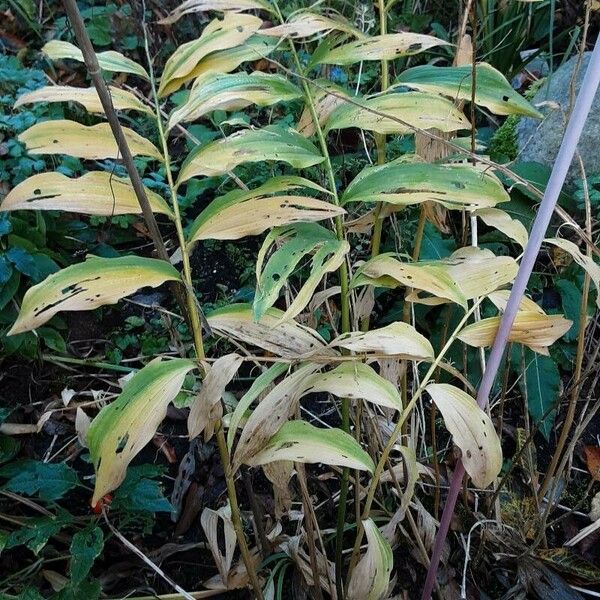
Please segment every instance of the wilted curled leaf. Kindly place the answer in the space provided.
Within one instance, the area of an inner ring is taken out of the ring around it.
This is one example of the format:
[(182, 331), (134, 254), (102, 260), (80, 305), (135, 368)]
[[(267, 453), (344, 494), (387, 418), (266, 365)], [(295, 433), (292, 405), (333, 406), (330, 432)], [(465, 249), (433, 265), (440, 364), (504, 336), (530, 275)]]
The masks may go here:
[[(548, 347), (569, 330), (573, 323), (560, 315), (550, 315), (542, 314), (538, 311), (518, 311), (507, 341), (520, 343), (543, 355), (549, 355)], [(484, 319), (463, 328), (457, 338), (471, 346), (480, 347), (491, 346), (495, 338), (501, 317), (497, 316)]]
[(170, 25), (176, 22), (183, 16), (188, 14), (211, 11), (234, 12), (241, 12), (246, 10), (263, 9), (272, 12), (272, 8), (266, 0), (185, 0), (182, 4), (178, 5), (168, 16), (156, 21), (161, 25)]
[(70, 266), (51, 275), (43, 281), (26, 291), (17, 320), (7, 335), (12, 335), (37, 328), (57, 313), (64, 310), (92, 310), (100, 306), (114, 303), (144, 286), (156, 287), (166, 281), (179, 281), (179, 272), (166, 261), (155, 259), (130, 256), (114, 258), (101, 258), (90, 255), (85, 262)]
[(583, 268), (588, 274), (594, 285), (598, 291), (596, 301), (597, 306), (600, 308), (600, 266), (591, 257), (584, 255), (574, 243), (566, 239), (554, 238), (550, 238), (543, 240), (547, 243), (555, 245), (571, 255), (575, 262)]
[(377, 353), (402, 357), (409, 360), (433, 360), (434, 353), (430, 342), (411, 325), (401, 322), (395, 322), (387, 326), (366, 332), (352, 332), (341, 335), (330, 343), (330, 347), (341, 347), (356, 353)]
[(232, 353), (218, 358), (207, 371), (200, 390), (194, 399), (188, 417), (188, 434), (191, 440), (205, 431), (205, 440), (207, 441), (212, 437), (214, 426), (213, 410), (220, 401), (227, 386), (237, 372), (243, 360), (240, 355)]
[(482, 219), (485, 224), (489, 226), (497, 229), (516, 242), (524, 249), (528, 241), (528, 232), (524, 225), (516, 219), (514, 219), (506, 212), (500, 209), (494, 208), (486, 208), (475, 212), (476, 216)]
[(203, 58), (216, 51), (222, 51), (240, 45), (261, 27), (262, 20), (255, 16), (229, 12), (224, 15), (223, 20), (215, 19), (206, 26), (198, 39), (185, 43), (176, 49), (166, 62), (161, 77), (158, 95), (162, 97), (176, 91), (187, 79), (190, 74)]
[[(216, 511), (206, 507), (201, 514), (201, 524), (208, 541), (209, 547), (225, 588), (227, 589), (229, 572), (230, 571), (236, 544), (236, 533), (231, 518), (231, 509), (229, 504), (227, 504)], [(223, 522), (223, 542), (222, 546), (219, 544), (219, 521)], [(223, 554), (220, 547), (225, 549)]]
[[(258, 255), (256, 266), (257, 287), (253, 305), (255, 318), (259, 320), (276, 301), (282, 288), (300, 261), (311, 255), (310, 273), (283, 316), (282, 320), (292, 319), (301, 312), (310, 301), (313, 293), (325, 274), (338, 269), (349, 249), (348, 241), (338, 239), (332, 231), (314, 223), (297, 223), (292, 225), (273, 229), (266, 237)], [(274, 247), (276, 247), (264, 266), (263, 262), (266, 255)]]
[[(148, 80), (149, 76), (142, 66), (118, 52), (112, 51), (98, 52), (96, 55), (100, 68), (108, 72), (129, 73), (134, 74)], [(82, 53), (79, 48), (68, 42), (59, 40), (52, 40), (43, 46), (42, 51), (45, 54), (52, 60), (72, 59), (82, 63), (85, 62)]]
[(330, 49), (326, 52), (318, 54), (313, 64), (324, 64), (347, 65), (363, 61), (378, 60), (392, 60), (401, 56), (413, 55), (427, 50), (435, 46), (448, 45), (446, 41), (431, 36), (408, 32), (389, 34), (367, 37)]
[(134, 375), (116, 400), (102, 409), (92, 422), (87, 435), (87, 443), (96, 473), (96, 480), (92, 502), (92, 507), (106, 494), (118, 487), (125, 477), (127, 467), (136, 454), (151, 440), (166, 413), (168, 405), (179, 392), (187, 373), (196, 367), (194, 362), (186, 359), (160, 360), (156, 358)]
[[(111, 173), (91, 171), (78, 178), (70, 178), (58, 172), (41, 173), (28, 178), (10, 191), (0, 205), (0, 211), (23, 210), (60, 210), (85, 214), (106, 216), (128, 214), (141, 214), (141, 209), (135, 191), (129, 179), (114, 177)], [(146, 195), (154, 212), (172, 216), (172, 211), (164, 200), (153, 191), (146, 189)]]
[(371, 458), (360, 446), (352, 436), (339, 429), (331, 429), (317, 428), (304, 421), (296, 420), (286, 422), (275, 435), (270, 438), (260, 451), (246, 458), (244, 462), (252, 467), (275, 461), (286, 460), (303, 463), (320, 463), (351, 468), (373, 472), (375, 466)]
[[(54, 85), (40, 88), (22, 95), (17, 100), (13, 106), (16, 108), (25, 104), (40, 102), (76, 102), (80, 104), (90, 113), (105, 114), (97, 92), (94, 87), (84, 88)], [(136, 110), (150, 115), (154, 114), (151, 108), (142, 102), (131, 92), (110, 86), (109, 91), (115, 110)]]
[[(120, 157), (120, 152), (109, 124), (102, 123), (88, 127), (74, 121), (66, 120), (51, 120), (37, 123), (20, 134), (18, 138), (26, 147), (30, 154), (64, 154), (86, 159), (101, 159), (108, 158), (116, 160)], [(158, 149), (148, 140), (129, 128), (123, 127), (123, 133), (133, 156), (141, 155), (163, 160), (162, 156)]]
[(177, 184), (178, 185), (191, 178), (199, 175), (212, 176), (225, 174), (240, 164), (269, 161), (284, 162), (297, 169), (306, 168), (322, 162), (324, 158), (313, 144), (291, 129), (282, 127), (278, 125), (272, 125), (257, 129), (250, 129), (239, 131), (225, 138), (198, 147), (190, 153), (182, 165)]
[(393, 557), (392, 550), (388, 542), (382, 535), (377, 526), (371, 518), (362, 522), (367, 540), (367, 551), (358, 564), (352, 574), (348, 588), (347, 600), (381, 600), (387, 597), (388, 588), (390, 584), (390, 578), (393, 567)]
[[(367, 99), (359, 98), (352, 103), (346, 102), (337, 107), (327, 119), (325, 128), (326, 132), (336, 129), (344, 129), (354, 127), (383, 134), (399, 134), (406, 135), (414, 133), (415, 128), (424, 129), (436, 128), (444, 132), (452, 132), (462, 129), (470, 129), (470, 124), (462, 112), (458, 110), (453, 103), (439, 96), (417, 92), (387, 93)], [(425, 105), (427, 110), (422, 110)]]
[(453, 436), (453, 441), (462, 450), (462, 461), (466, 471), (478, 487), (485, 488), (497, 477), (502, 465), (502, 452), (499, 438), (490, 417), (480, 408), (472, 397), (457, 387), (447, 384), (429, 384), (426, 389), (443, 416), (446, 427)]
[(262, 30), (261, 34), (269, 36), (295, 39), (308, 37), (318, 34), (324, 34), (334, 31), (341, 31), (359, 38), (364, 38), (364, 34), (354, 26), (347, 20), (340, 15), (333, 13), (329, 16), (322, 15), (311, 11), (302, 11), (294, 14), (287, 22), (268, 29)]
[[(318, 86), (312, 92), (315, 111), (320, 126), (323, 128), (327, 120), (334, 110), (339, 106), (345, 103), (345, 98), (350, 96), (348, 90), (336, 85), (325, 79), (320, 79), (316, 82)], [(301, 115), (296, 128), (301, 135), (308, 138), (312, 137), (317, 132), (310, 108), (306, 106)], [(329, 93), (330, 91), (335, 93)]]
[(242, 237), (261, 234), (269, 228), (299, 222), (312, 222), (344, 214), (345, 211), (334, 204), (303, 195), (289, 195), (281, 193), (301, 188), (328, 193), (324, 188), (304, 178), (293, 176), (273, 177), (257, 189), (249, 190), (234, 190), (212, 201), (193, 222), (188, 235), (189, 245), (197, 241), (207, 239), (238, 239)]
[(325, 341), (316, 331), (290, 320), (282, 322), (283, 311), (273, 308), (269, 309), (257, 323), (254, 319), (251, 305), (241, 303), (227, 306), (216, 310), (207, 315), (208, 323), (215, 332), (258, 347), (285, 358), (296, 358), (318, 352), (327, 353)]

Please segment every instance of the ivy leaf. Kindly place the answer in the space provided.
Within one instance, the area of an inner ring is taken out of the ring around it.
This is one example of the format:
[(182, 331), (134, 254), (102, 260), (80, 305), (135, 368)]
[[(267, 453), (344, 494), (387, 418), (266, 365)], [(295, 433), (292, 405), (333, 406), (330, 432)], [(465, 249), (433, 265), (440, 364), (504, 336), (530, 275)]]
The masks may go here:
[[(548, 441), (556, 415), (555, 409), (551, 411), (545, 419), (541, 422), (543, 416), (549, 408), (556, 404), (560, 391), (560, 376), (557, 365), (551, 357), (541, 355), (524, 347), (525, 381), (521, 378), (519, 382), (522, 394), (527, 395), (528, 411), (535, 424), (539, 424), (539, 429)], [(515, 346), (516, 354), (511, 362), (515, 365), (521, 365), (521, 354)]]
[(71, 555), (70, 568), (70, 574), (73, 587), (77, 587), (84, 581), (93, 565), (94, 561), (101, 553), (104, 545), (104, 539), (102, 530), (95, 525), (94, 527), (88, 527), (74, 535), (72, 541), (70, 548)]
[(37, 494), (41, 499), (49, 501), (58, 500), (78, 484), (78, 478), (76, 472), (70, 467), (64, 463), (44, 463), (40, 461), (27, 459), (9, 464), (0, 469), (0, 476), (8, 478), (8, 482), (4, 486), (4, 488), (17, 493), (23, 493), (30, 496)]

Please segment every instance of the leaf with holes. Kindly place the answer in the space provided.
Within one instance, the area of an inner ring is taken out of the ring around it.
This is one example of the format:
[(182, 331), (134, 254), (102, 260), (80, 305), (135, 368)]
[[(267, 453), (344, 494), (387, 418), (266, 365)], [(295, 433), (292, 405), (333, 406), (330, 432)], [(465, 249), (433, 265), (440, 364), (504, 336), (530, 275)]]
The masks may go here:
[(478, 487), (485, 488), (496, 478), (500, 471), (502, 464), (502, 452), (499, 438), (490, 417), (479, 407), (474, 399), (465, 392), (454, 386), (447, 384), (429, 384), (426, 389), (443, 416), (446, 427), (451, 434), (454, 442), (462, 451), (462, 461), (465, 469)]
[[(313, 293), (325, 274), (338, 269), (349, 249), (349, 244), (344, 240), (338, 240), (333, 232), (315, 223), (298, 223), (287, 227), (276, 228), (267, 236), (259, 252), (256, 265), (257, 286), (253, 307), (255, 317), (258, 321), (277, 300), (280, 292), (299, 262), (311, 255), (310, 272), (304, 283), (283, 315), (282, 320), (293, 318), (303, 310), (310, 301)], [(265, 257), (269, 251), (273, 252), (263, 267)]]
[(290, 195), (281, 193), (303, 188), (328, 193), (324, 188), (303, 178), (295, 176), (274, 177), (258, 188), (248, 191), (234, 190), (212, 201), (206, 209), (192, 223), (188, 236), (188, 246), (200, 240), (211, 239), (231, 240), (253, 235), (258, 235), (272, 227), (301, 222), (309, 222), (321, 220), (344, 214), (344, 210), (331, 203), (302, 195)]
[(183, 16), (189, 14), (213, 11), (230, 12), (240, 12), (248, 10), (266, 10), (273, 13), (273, 7), (265, 0), (186, 0), (175, 8), (168, 16), (161, 19), (157, 22), (162, 25), (171, 25), (176, 22)]
[[(70, 178), (58, 172), (43, 173), (30, 177), (11, 190), (0, 205), (0, 211), (25, 210), (60, 210), (85, 214), (107, 216), (129, 214), (141, 214), (141, 209), (135, 191), (129, 179), (114, 177), (111, 173), (91, 171), (78, 178)], [(146, 194), (154, 212), (172, 217), (172, 212), (165, 201), (156, 193), (146, 188)]]
[(396, 355), (408, 360), (432, 360), (434, 356), (433, 349), (429, 341), (412, 326), (402, 322), (395, 322), (387, 326), (366, 332), (350, 332), (341, 335), (330, 343), (331, 347), (340, 347), (358, 354), (377, 353), (387, 355)]
[(401, 56), (408, 56), (416, 54), (437, 46), (449, 45), (450, 43), (432, 36), (408, 32), (389, 34), (367, 37), (330, 49), (316, 58), (313, 64), (324, 64), (347, 65), (364, 61), (381, 60), (393, 60)]
[(241, 45), (261, 27), (262, 20), (255, 16), (229, 12), (224, 15), (223, 20), (215, 19), (206, 26), (198, 39), (185, 43), (176, 49), (166, 62), (162, 74), (158, 91), (159, 98), (167, 95), (177, 90), (187, 80), (186, 78), (200, 62), (203, 58), (216, 51), (220, 51)]
[(428, 201), (436, 202), (449, 209), (473, 209), (493, 207), (500, 203), (509, 201), (510, 197), (500, 182), (494, 175), (482, 172), (471, 165), (447, 165), (423, 163), (409, 163), (396, 161), (380, 166), (367, 167), (348, 185), (341, 199), (342, 204), (350, 202), (385, 202), (401, 206), (413, 205)]
[[(96, 55), (100, 68), (106, 71), (121, 73), (129, 73), (137, 75), (149, 81), (149, 77), (146, 71), (142, 66), (118, 52), (110, 50), (111, 51), (99, 52)], [(52, 40), (43, 46), (42, 51), (51, 60), (71, 59), (83, 63), (85, 62), (82, 53), (79, 48), (68, 42), (59, 40)]]
[(294, 84), (281, 75), (264, 73), (260, 72), (225, 74), (212, 72), (201, 76), (196, 79), (186, 102), (171, 113), (168, 122), (168, 129), (172, 128), (179, 123), (194, 121), (216, 110), (233, 111), (241, 109), (252, 104), (261, 107), (267, 106), (296, 99), (302, 96), (301, 90)]
[(380, 600), (386, 597), (390, 583), (390, 578), (393, 567), (393, 557), (392, 550), (388, 542), (382, 535), (378, 527), (372, 519), (362, 521), (367, 541), (367, 551), (356, 566), (350, 578), (347, 595), (348, 600)]
[[(403, 71), (397, 79), (395, 86), (404, 86), (421, 91), (437, 93), (447, 96), (455, 100), (460, 100), (470, 102), (472, 98), (472, 65), (449, 67), (439, 67), (432, 65), (421, 65)], [(515, 114), (524, 115), (535, 118), (542, 118), (542, 114), (533, 107), (528, 101), (515, 91), (503, 75), (488, 63), (478, 63), (476, 67), (476, 79), (475, 100), (476, 104), (483, 106), (498, 115), (508, 115)]]
[(372, 473), (374, 469), (374, 464), (371, 458), (360, 446), (352, 436), (339, 429), (327, 429), (315, 427), (304, 421), (296, 420), (286, 422), (258, 453), (248, 457), (245, 463), (251, 466), (256, 466), (282, 460), (287, 460), (304, 463), (320, 463), (368, 471)]
[(239, 131), (223, 139), (217, 140), (197, 148), (191, 152), (183, 163), (178, 179), (177, 185), (193, 177), (200, 175), (211, 176), (222, 175), (230, 171), (240, 164), (270, 161), (283, 162), (288, 164), (297, 169), (306, 168), (322, 162), (324, 158), (313, 144), (293, 130), (276, 125), (272, 125), (259, 129), (250, 129)]
[[(19, 141), (23, 143), (30, 154), (64, 154), (85, 159), (101, 159), (108, 158), (116, 160), (120, 157), (120, 152), (109, 124), (102, 123), (88, 127), (71, 120), (51, 120), (37, 123), (18, 136)], [(159, 160), (163, 158), (157, 148), (148, 140), (129, 128), (123, 127), (123, 133), (133, 156), (148, 156)]]
[(183, 384), (186, 374), (196, 367), (192, 360), (181, 359), (165, 360), (155, 359), (138, 372), (132, 377), (116, 400), (104, 407), (94, 419), (88, 431), (87, 441), (96, 474), (96, 481), (91, 505), (95, 506), (99, 499), (119, 486), (125, 478), (127, 467), (131, 461), (152, 438), (166, 413), (168, 405), (178, 394)]
[(358, 97), (353, 103), (347, 102), (337, 107), (328, 118), (325, 125), (325, 133), (335, 129), (358, 128), (382, 134), (399, 134), (406, 135), (414, 133), (415, 129), (438, 129), (444, 132), (451, 132), (470, 128), (470, 123), (463, 114), (453, 103), (439, 96), (417, 92), (388, 93), (366, 99)]
[(104, 258), (89, 256), (85, 262), (70, 266), (51, 275), (40, 283), (26, 291), (17, 320), (7, 335), (13, 335), (39, 327), (58, 312), (68, 310), (92, 310), (100, 306), (111, 304), (145, 286), (157, 287), (166, 281), (179, 281), (179, 272), (166, 261), (155, 259), (130, 256), (114, 258)]
[[(518, 342), (543, 355), (549, 355), (548, 347), (569, 330), (572, 325), (572, 321), (566, 319), (561, 315), (550, 315), (542, 314), (538, 311), (518, 311), (507, 340), (511, 342)], [(490, 317), (467, 326), (460, 331), (457, 338), (467, 344), (476, 347), (482, 347), (491, 346), (495, 338), (499, 325), (501, 317)]]
[(273, 308), (269, 309), (257, 323), (254, 318), (251, 304), (240, 303), (226, 306), (215, 310), (207, 315), (207, 320), (211, 328), (220, 335), (259, 347), (266, 351), (285, 358), (296, 358), (318, 352), (325, 354), (334, 354), (326, 346), (325, 341), (316, 331), (291, 320), (282, 322), (283, 311)]
[[(86, 88), (54, 85), (43, 87), (21, 95), (14, 104), (15, 108), (31, 103), (44, 102), (48, 103), (61, 102), (76, 102), (82, 105), (88, 112), (98, 114), (105, 114), (99, 97), (94, 87)], [(134, 110), (151, 115), (155, 115), (150, 107), (139, 100), (133, 93), (111, 86), (109, 90), (113, 105), (116, 110)]]

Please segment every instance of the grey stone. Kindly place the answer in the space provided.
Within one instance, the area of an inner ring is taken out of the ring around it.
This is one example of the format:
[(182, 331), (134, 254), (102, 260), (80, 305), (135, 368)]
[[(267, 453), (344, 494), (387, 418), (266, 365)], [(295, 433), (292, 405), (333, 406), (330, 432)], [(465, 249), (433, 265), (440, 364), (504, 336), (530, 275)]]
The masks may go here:
[[(517, 133), (520, 161), (533, 161), (552, 166), (557, 155), (565, 129), (565, 116), (570, 104), (570, 88), (573, 75), (577, 62), (577, 55), (564, 64), (545, 82), (532, 100), (534, 105), (546, 102), (553, 103), (547, 106), (537, 106), (546, 117), (542, 122), (531, 118), (521, 118), (517, 126)], [(600, 89), (595, 97), (594, 102), (579, 143), (578, 148), (583, 160), (587, 176), (600, 173)], [(590, 59), (592, 52), (586, 52), (583, 58), (577, 80), (576, 89), (578, 92)], [(577, 161), (574, 160), (569, 171), (568, 179), (579, 178), (581, 174)]]

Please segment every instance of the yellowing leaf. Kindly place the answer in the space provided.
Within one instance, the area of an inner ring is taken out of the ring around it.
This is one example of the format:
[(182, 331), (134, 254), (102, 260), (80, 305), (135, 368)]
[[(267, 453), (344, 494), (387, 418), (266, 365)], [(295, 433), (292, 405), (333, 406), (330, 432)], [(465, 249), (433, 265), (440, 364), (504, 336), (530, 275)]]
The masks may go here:
[[(53, 120), (36, 123), (18, 136), (19, 141), (25, 144), (29, 154), (66, 154), (80, 158), (89, 159), (99, 159), (108, 158), (116, 160), (120, 157), (120, 152), (108, 123), (102, 123), (89, 127), (70, 120)], [(154, 145), (148, 140), (129, 128), (123, 127), (123, 132), (132, 154), (148, 156), (162, 161), (162, 155)]]
[(186, 0), (175, 8), (168, 16), (157, 22), (162, 25), (170, 25), (176, 22), (183, 16), (188, 14), (211, 11), (232, 12), (239, 12), (247, 10), (262, 9), (272, 12), (272, 8), (266, 0)]
[(466, 471), (478, 487), (484, 488), (491, 484), (499, 473), (502, 465), (502, 453), (500, 441), (490, 418), (477, 404), (473, 398), (457, 387), (447, 384), (429, 384), (426, 389), (443, 416), (446, 427), (452, 435), (454, 443), (462, 450), (462, 461)]
[(178, 179), (177, 186), (191, 178), (199, 175), (212, 176), (225, 174), (241, 164), (247, 163), (271, 161), (284, 162), (297, 169), (306, 168), (322, 162), (324, 158), (313, 144), (294, 131), (280, 126), (273, 125), (258, 129), (250, 129), (239, 131), (225, 138), (198, 147), (189, 154), (182, 166)]
[[(439, 67), (432, 65), (423, 65), (411, 68), (402, 72), (396, 81), (396, 86), (405, 86), (422, 91), (439, 93), (448, 96), (454, 100), (461, 100), (470, 102), (472, 98), (472, 64), (462, 66), (450, 67)], [(476, 81), (475, 102), (496, 114), (503, 115), (518, 114), (525, 115), (535, 118), (542, 118), (541, 114), (524, 98), (514, 90), (510, 84), (500, 72), (488, 64), (481, 63), (476, 65)]]
[[(85, 88), (66, 86), (46, 86), (21, 95), (14, 104), (15, 108), (31, 103), (42, 102), (52, 103), (57, 102), (76, 102), (80, 104), (90, 113), (105, 114), (95, 87)], [(114, 108), (118, 110), (136, 110), (151, 115), (155, 115), (150, 107), (141, 102), (133, 93), (111, 86), (109, 90)]]
[(179, 392), (187, 373), (196, 367), (193, 361), (183, 359), (163, 360), (155, 359), (133, 376), (116, 400), (103, 408), (92, 422), (87, 435), (87, 443), (96, 473), (96, 481), (91, 505), (94, 506), (104, 495), (118, 487), (125, 477), (127, 466), (137, 454), (153, 437), (160, 423), (166, 415), (168, 405)]
[[(238, 354), (232, 353), (218, 358), (207, 371), (200, 390), (194, 400), (189, 413), (187, 422), (188, 428), (188, 434), (191, 439), (195, 438), (209, 427), (213, 409), (220, 401), (227, 385), (236, 374), (243, 360)], [(210, 428), (208, 438), (212, 437), (212, 428)]]
[(499, 203), (508, 201), (510, 197), (498, 179), (491, 174), (482, 172), (471, 165), (462, 164), (450, 165), (423, 163), (411, 163), (395, 161), (384, 165), (365, 168), (347, 187), (342, 197), (342, 204), (350, 202), (366, 202), (383, 201), (401, 206), (417, 204), (428, 201), (436, 202), (449, 209), (470, 209), (492, 207)]
[[(237, 539), (234, 527), (231, 518), (231, 509), (229, 504), (227, 504), (216, 511), (207, 507), (203, 511), (201, 515), (201, 524), (208, 541), (208, 544), (219, 572), (223, 584), (227, 590), (229, 571), (230, 571)], [(223, 541), (222, 545), (219, 544), (219, 521), (223, 522)], [(224, 555), (221, 550), (222, 546), (224, 549)]]
[(156, 287), (166, 281), (179, 281), (179, 272), (166, 261), (155, 259), (130, 256), (115, 258), (101, 258), (90, 255), (85, 262), (70, 266), (51, 275), (43, 281), (26, 291), (18, 317), (8, 335), (12, 335), (37, 328), (57, 313), (64, 310), (91, 310), (107, 304), (112, 304), (142, 287)]
[[(0, 205), (0, 211), (23, 210), (60, 210), (85, 214), (106, 216), (128, 214), (140, 214), (141, 210), (137, 197), (129, 179), (118, 178), (107, 172), (93, 172), (85, 173), (82, 177), (71, 179), (57, 172), (43, 173), (30, 177), (11, 190)], [(172, 212), (164, 200), (156, 193), (146, 189), (146, 194), (154, 212), (172, 216)]]
[(485, 208), (475, 212), (476, 216), (482, 219), (485, 224), (489, 226), (497, 229), (516, 242), (524, 249), (528, 241), (528, 232), (524, 225), (516, 219), (514, 219), (506, 212), (500, 209), (494, 208)]
[[(319, 124), (324, 127), (327, 120), (334, 110), (345, 103), (344, 97), (350, 97), (348, 91), (332, 83), (325, 79), (320, 79), (318, 82), (319, 87), (311, 91)], [(303, 111), (296, 128), (299, 133), (305, 137), (312, 137), (316, 131), (310, 108), (306, 106)], [(327, 93), (330, 91), (336, 94)]]
[[(137, 75), (147, 80), (149, 79), (147, 72), (142, 66), (118, 52), (110, 51), (100, 52), (96, 54), (100, 68), (106, 71), (122, 73), (129, 73)], [(53, 40), (44, 45), (42, 52), (48, 56), (52, 60), (72, 59), (84, 64), (84, 59), (80, 49), (67, 41)]]
[(216, 110), (232, 111), (241, 109), (252, 104), (259, 106), (267, 106), (301, 97), (302, 93), (298, 87), (281, 75), (264, 73), (260, 72), (227, 74), (211, 72), (201, 76), (195, 81), (187, 101), (171, 113), (168, 123), (169, 129), (182, 122), (194, 121)]
[(223, 50), (218, 50), (203, 58), (189, 74), (175, 82), (177, 85), (182, 84), (211, 72), (222, 73), (228, 73), (234, 70), (244, 62), (253, 61), (260, 61), (269, 55), (278, 46), (278, 40), (260, 35), (254, 34), (241, 45)]
[(324, 34), (333, 31), (341, 31), (359, 38), (364, 38), (364, 34), (343, 17), (334, 13), (330, 17), (309, 11), (302, 11), (293, 14), (287, 22), (268, 29), (262, 30), (260, 34), (270, 36), (295, 39), (308, 37), (318, 34)]
[(390, 578), (393, 567), (393, 557), (392, 550), (388, 542), (382, 535), (378, 527), (372, 519), (362, 521), (367, 540), (367, 551), (356, 566), (350, 578), (347, 596), (348, 600), (381, 600), (386, 597), (390, 583)]
[(430, 342), (410, 325), (402, 322), (395, 322), (387, 326), (366, 332), (352, 332), (343, 334), (330, 343), (331, 347), (341, 347), (356, 353), (373, 353), (398, 356), (410, 360), (428, 360), (433, 359), (434, 353)]
[(378, 405), (397, 410), (402, 410), (402, 400), (397, 388), (388, 381), (375, 372), (373, 368), (361, 362), (348, 362), (341, 364), (334, 369), (325, 373), (318, 373), (308, 377), (304, 384), (303, 395), (309, 393), (320, 393), (324, 392), (332, 394), (340, 398), (357, 399), (368, 401)]
[(379, 60), (392, 60), (401, 56), (407, 56), (419, 53), (436, 46), (449, 45), (446, 41), (431, 36), (407, 32), (381, 35), (365, 38), (336, 47), (318, 56), (314, 61), (315, 64), (327, 64), (346, 65), (364, 61)]
[[(499, 310), (504, 311), (506, 307), (510, 294), (510, 290), (497, 290), (487, 295), (487, 296)], [(532, 300), (526, 296), (523, 296), (520, 301), (519, 307), (519, 311), (524, 311), (537, 312), (542, 315), (546, 314), (542, 308)]]
[(591, 257), (584, 255), (574, 243), (568, 240), (557, 238), (549, 238), (544, 240), (544, 241), (560, 248), (569, 254), (570, 254), (574, 261), (584, 269), (588, 274), (598, 292), (596, 300), (597, 305), (600, 309), (600, 267)]
[(305, 188), (327, 193), (328, 191), (304, 178), (293, 176), (274, 177), (258, 188), (249, 191), (235, 190), (213, 200), (191, 225), (188, 237), (188, 245), (203, 239), (237, 239), (247, 236), (260, 234), (272, 227), (300, 222), (311, 222), (331, 218), (345, 213), (344, 210), (331, 203), (305, 196), (279, 194), (282, 192)]
[(246, 465), (255, 466), (282, 460), (288, 460), (303, 463), (322, 463), (328, 465), (335, 465), (373, 472), (374, 466), (372, 459), (358, 444), (352, 436), (339, 429), (331, 429), (317, 428), (304, 421), (297, 420), (286, 422), (258, 453), (246, 459)]
[[(572, 325), (572, 321), (565, 319), (560, 315), (551, 315), (541, 314), (537, 311), (519, 311), (516, 317), (510, 332), (508, 341), (521, 343), (541, 354), (548, 355), (548, 347), (569, 330)], [(472, 346), (478, 347), (491, 346), (495, 338), (500, 321), (500, 317), (490, 317), (465, 327), (458, 335), (458, 339)]]
[[(299, 223), (288, 226), (274, 229), (265, 239), (259, 253), (256, 265), (257, 286), (253, 306), (255, 318), (259, 319), (277, 300), (281, 290), (300, 261), (312, 254), (309, 275), (284, 314), (281, 320), (287, 320), (299, 314), (310, 301), (313, 293), (325, 274), (337, 270), (349, 249), (349, 244), (344, 240), (338, 240), (333, 232), (315, 223)], [(271, 254), (263, 268), (263, 261), (265, 256), (272, 248), (276, 248)]]
[(291, 320), (284, 322), (280, 321), (284, 312), (274, 308), (269, 309), (259, 322), (254, 321), (251, 304), (234, 304), (216, 310), (207, 315), (207, 320), (213, 331), (225, 336), (229, 336), (237, 340), (260, 347), (264, 350), (285, 358), (296, 358), (317, 352), (326, 353), (325, 342), (315, 330), (301, 325)]
[(203, 58), (216, 51), (221, 51), (241, 44), (260, 28), (262, 20), (255, 16), (236, 13), (225, 13), (223, 20), (214, 19), (204, 29), (201, 36), (197, 39), (186, 43), (178, 47), (168, 59), (163, 70), (158, 91), (159, 96), (164, 96), (178, 89), (183, 83), (186, 77), (200, 62)]
[(361, 98), (356, 99), (353, 103), (347, 102), (337, 107), (331, 114), (326, 122), (325, 131), (355, 127), (383, 134), (400, 134), (404, 135), (414, 133), (414, 128), (427, 129), (435, 128), (445, 132), (452, 132), (462, 129), (470, 129), (470, 123), (459, 109), (451, 102), (439, 96), (417, 92), (387, 93), (367, 99)]

